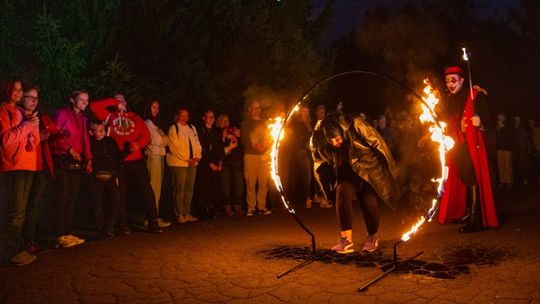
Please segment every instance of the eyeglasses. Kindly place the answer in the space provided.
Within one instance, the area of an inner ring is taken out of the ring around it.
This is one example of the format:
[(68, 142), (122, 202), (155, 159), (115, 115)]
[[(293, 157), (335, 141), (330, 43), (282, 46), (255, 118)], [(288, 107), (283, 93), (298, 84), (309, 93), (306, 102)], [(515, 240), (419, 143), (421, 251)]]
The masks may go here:
[(34, 101), (38, 101), (38, 97), (36, 96), (26, 95), (24, 96), (23, 97), (23, 98), (27, 98), (32, 100)]

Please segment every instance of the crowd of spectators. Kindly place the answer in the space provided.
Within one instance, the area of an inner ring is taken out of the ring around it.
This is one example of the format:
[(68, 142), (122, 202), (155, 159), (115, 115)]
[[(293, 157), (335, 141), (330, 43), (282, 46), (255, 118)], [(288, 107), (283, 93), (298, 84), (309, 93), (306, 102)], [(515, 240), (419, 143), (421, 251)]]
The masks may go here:
[[(71, 248), (82, 244), (88, 240), (105, 240), (139, 231), (158, 233), (175, 223), (182, 224), (224, 216), (257, 215), (269, 215), (278, 204), (275, 188), (270, 186), (269, 169), (269, 154), (272, 142), (262, 105), (257, 101), (248, 102), (246, 118), (238, 126), (232, 123), (227, 113), (217, 113), (210, 109), (203, 112), (201, 119), (190, 119), (190, 110), (182, 106), (177, 110), (173, 121), (163, 124), (160, 118), (160, 104), (158, 100), (150, 100), (142, 116), (132, 111), (124, 95), (119, 93), (109, 98), (93, 101), (88, 91), (76, 90), (67, 99), (66, 105), (57, 109), (51, 115), (38, 111), (40, 89), (34, 85), (25, 85), (17, 79), (2, 84), (0, 112), (0, 158), (1, 214), (0, 262), (4, 265), (24, 265), (36, 260), (36, 253), (53, 248)], [(310, 207), (313, 199), (324, 207), (332, 207), (325, 198), (315, 195), (316, 188), (312, 178), (311, 159), (308, 146), (312, 125), (308, 107), (291, 121), (291, 132), (300, 132), (301, 141), (293, 163), (301, 163), (301, 193)], [(81, 223), (80, 210), (84, 205), (87, 218), (93, 220), (89, 230)], [(39, 224), (45, 217), (50, 226)]]

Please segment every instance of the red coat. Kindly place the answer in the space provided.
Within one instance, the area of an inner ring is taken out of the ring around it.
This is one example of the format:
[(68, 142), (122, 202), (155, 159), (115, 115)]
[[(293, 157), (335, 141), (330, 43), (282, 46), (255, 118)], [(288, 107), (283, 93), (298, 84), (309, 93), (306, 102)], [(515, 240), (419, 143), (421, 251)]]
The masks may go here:
[(143, 159), (142, 150), (149, 142), (151, 137), (148, 129), (143, 119), (138, 115), (133, 112), (120, 113), (116, 110), (119, 103), (116, 99), (110, 98), (98, 101), (94, 101), (90, 103), (90, 109), (97, 118), (105, 122), (108, 127), (107, 135), (114, 139), (117, 144), (120, 151), (123, 151), (130, 142), (136, 142), (140, 148), (131, 152), (123, 161), (129, 161)]
[[(465, 143), (471, 160), (480, 194), (480, 202), (482, 218), (482, 223), (484, 227), (498, 227), (498, 222), (495, 209), (488, 163), (484, 133), (470, 123), (466, 124), (464, 133), (460, 131), (461, 119), (459, 113), (450, 117), (449, 126), (449, 131), (457, 146), (460, 143)], [(459, 177), (457, 167), (454, 159), (449, 158), (447, 163), (449, 168), (448, 178), (445, 185), (445, 190), (441, 199), (438, 221), (441, 223), (447, 223), (462, 218), (466, 212), (466, 186)], [(469, 94), (468, 95), (463, 112), (463, 116), (467, 122), (475, 115), (473, 100)], [(474, 98), (479, 91), (473, 90)]]
[(0, 172), (20, 170), (33, 171), (37, 171), (37, 149), (40, 139), (38, 126), (24, 120), (21, 109), (10, 103), (5, 102), (0, 105)]

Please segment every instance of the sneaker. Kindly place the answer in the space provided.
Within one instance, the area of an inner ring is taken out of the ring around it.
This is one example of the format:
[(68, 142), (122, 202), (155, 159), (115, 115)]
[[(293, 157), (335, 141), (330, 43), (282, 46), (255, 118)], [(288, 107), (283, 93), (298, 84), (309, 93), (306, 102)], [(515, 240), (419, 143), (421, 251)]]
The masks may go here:
[(38, 249), (37, 245), (33, 244), (31, 244), (27, 247), (26, 252), (29, 254), (34, 255), (38, 253)]
[(194, 217), (190, 214), (189, 214), (185, 216), (185, 220), (188, 222), (194, 222), (198, 221), (198, 219)]
[(253, 211), (248, 211), (246, 214), (246, 216), (251, 217), (255, 214), (254, 213)]
[(334, 207), (329, 203), (329, 201), (323, 198), (321, 198), (319, 207), (322, 208), (330, 208)]
[(363, 247), (363, 251), (368, 252), (370, 253), (375, 251), (378, 247), (379, 244), (378, 239), (376, 235), (368, 235), (367, 239)]
[(272, 211), (265, 209), (261, 210), (260, 209), (260, 213), (264, 215), (268, 215), (272, 213)]
[(36, 260), (36, 256), (31, 255), (27, 252), (25, 251), (21, 251), (21, 252), (14, 256), (10, 258), (10, 263), (17, 266), (21, 266), (29, 264)]
[(32, 255), (34, 255), (48, 251), (46, 250), (48, 249), (44, 246), (39, 244), (34, 243), (32, 244), (31, 244), (27, 247), (26, 252)]
[(239, 206), (237, 206), (236, 209), (236, 215), (239, 215), (240, 216), (244, 214), (244, 213), (241, 207)]
[(180, 225), (181, 224), (187, 223), (186, 217), (183, 215), (179, 215), (177, 219), (177, 221)]
[(234, 215), (233, 209), (231, 207), (227, 207), (225, 210), (226, 217), (227, 216), (229, 217)]
[(306, 207), (306, 208), (310, 209), (308, 208), (312, 208), (312, 202), (314, 202), (310, 199), (306, 199), (305, 203)]
[(84, 243), (84, 239), (77, 238), (76, 236), (70, 235), (65, 235), (58, 237), (57, 242), (58, 240), (58, 247), (65, 248), (69, 248), (77, 246), (83, 243)]
[(76, 236), (72, 234), (65, 236), (71, 240), (78, 241), (82, 240), (84, 242), (85, 240)]
[(163, 219), (159, 218), (158, 217), (157, 221), (159, 228), (166, 228), (170, 226), (171, 226), (171, 222), (164, 221)]
[(341, 254), (346, 254), (355, 252), (354, 251), (354, 244), (346, 239), (347, 238), (341, 238), (336, 245), (331, 248), (331, 250)]

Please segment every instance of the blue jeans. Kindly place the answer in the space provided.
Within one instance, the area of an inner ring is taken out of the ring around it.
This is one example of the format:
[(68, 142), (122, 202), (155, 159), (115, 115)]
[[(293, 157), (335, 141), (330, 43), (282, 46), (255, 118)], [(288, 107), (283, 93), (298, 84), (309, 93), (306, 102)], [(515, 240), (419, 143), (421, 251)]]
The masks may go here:
[(173, 193), (173, 198), (175, 203), (176, 211), (177, 215), (183, 215), (183, 216), (191, 214), (191, 206), (194, 190), (195, 179), (197, 170), (197, 167), (175, 167), (170, 167), (171, 175), (171, 182)]
[(2, 262), (7, 262), (12, 257), (20, 252), (24, 246), (24, 242), (22, 232), (24, 224), (26, 208), (29, 194), (32, 183), (34, 172), (18, 170), (19, 171), (10, 171), (3, 173), (5, 178), (5, 191), (6, 196), (4, 204), (7, 215), (6, 222), (0, 231), (2, 232), (0, 243), (0, 253)]

